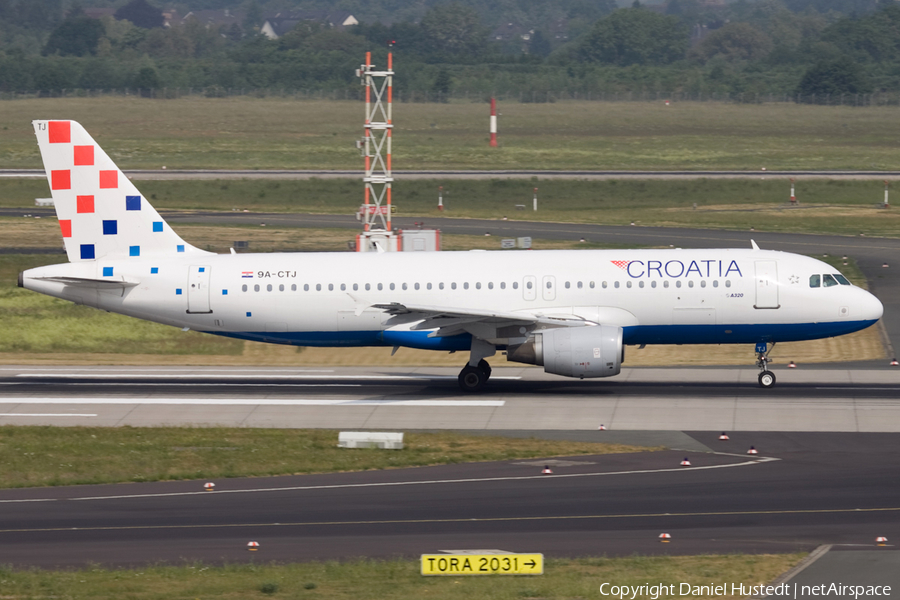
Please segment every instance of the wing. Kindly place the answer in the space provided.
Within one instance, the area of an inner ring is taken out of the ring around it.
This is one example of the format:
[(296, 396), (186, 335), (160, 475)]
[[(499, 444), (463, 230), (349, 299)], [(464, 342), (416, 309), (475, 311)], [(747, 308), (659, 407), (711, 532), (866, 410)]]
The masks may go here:
[(428, 337), (445, 337), (467, 333), (494, 344), (517, 344), (525, 341), (529, 333), (537, 329), (571, 326), (580, 326), (594, 324), (574, 315), (550, 315), (470, 309), (460, 309), (444, 307), (395, 303), (370, 305), (385, 312), (391, 316), (384, 324), (386, 328), (412, 324), (409, 329), (415, 331), (435, 329)]

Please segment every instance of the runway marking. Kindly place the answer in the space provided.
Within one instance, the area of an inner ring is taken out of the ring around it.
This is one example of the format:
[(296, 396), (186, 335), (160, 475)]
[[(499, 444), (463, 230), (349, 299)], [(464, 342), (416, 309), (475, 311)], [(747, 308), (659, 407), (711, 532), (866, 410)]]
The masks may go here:
[[(335, 375), (331, 376), (295, 375), (236, 375), (216, 375), (216, 379), (322, 379), (377, 380), (458, 380), (458, 376), (418, 375)], [(14, 377), (25, 378), (86, 378), (109, 379), (203, 379), (208, 378), (201, 374), (154, 374), (144, 375), (140, 373), (114, 373), (110, 374), (60, 373), (45, 374), (37, 373), (19, 373)], [(520, 380), (520, 376), (494, 376), (492, 380)]]
[[(548, 475), (513, 476), (482, 478), (388, 482), (281, 487), (277, 488), (260, 488), (241, 490), (217, 490), (214, 495), (248, 493), (294, 491), (306, 491), (382, 487), (395, 487), (442, 484), (449, 484), (496, 482), (579, 478), (635, 474), (699, 471), (755, 465), (781, 460), (773, 457), (763, 457), (740, 463), (674, 468), (605, 472)], [(210, 493), (205, 490), (193, 492), (178, 492), (68, 498), (58, 500), (81, 501), (121, 499), (175, 497), (201, 495), (212, 497)], [(13, 500), (0, 500), (0, 503), (16, 503), (24, 500), (11, 499)]]
[[(158, 372), (167, 373), (189, 371), (216, 372), (220, 372), (231, 373), (245, 371), (253, 373), (262, 373), (266, 372), (279, 373), (334, 373), (335, 369), (290, 369), (286, 368), (276, 369), (239, 368), (229, 369), (220, 369), (200, 367), (187, 367), (153, 368), (138, 367), (131, 373), (143, 373)], [(58, 370), (60, 367), (0, 367), (0, 371), (49, 371)], [(66, 366), (65, 369), (71, 371), (76, 371), (103, 372), (97, 367), (76, 367)], [(119, 371), (129, 367), (125, 367), (116, 370)]]
[(241, 528), (331, 526), (366, 525), (442, 524), (469, 523), (590, 520), (637, 518), (664, 518), (697, 517), (826, 514), (894, 512), (900, 511), (900, 506), (880, 508), (827, 509), (811, 509), (703, 512), (689, 513), (654, 513), (540, 516), (524, 517), (499, 517), (477, 518), (386, 520), (342, 521), (323, 521), (301, 522), (202, 524), (180, 525), (150, 525), (71, 527), (0, 529), (0, 533), (27, 533), (80, 531), (179, 530)]
[(0, 404), (77, 404), (128, 405), (140, 404), (147, 405), (182, 405), (301, 406), (372, 406), (445, 407), (502, 407), (506, 403), (502, 400), (411, 400), (365, 399), (352, 400), (336, 399), (254, 399), (232, 398), (174, 398), (136, 397), (132, 398), (110, 397), (35, 397), (9, 398), (0, 396)]
[[(364, 385), (359, 383), (323, 383), (319, 384), (309, 383), (271, 383), (267, 382), (253, 383), (215, 383), (199, 382), (193, 383), (171, 382), (139, 382), (131, 385), (146, 387), (205, 387), (300, 387), (304, 388), (337, 387), (349, 387), (358, 388)], [(88, 387), (111, 386), (125, 386), (129, 383), (95, 382), (68, 382), (66, 386), (83, 386)], [(11, 386), (34, 385), (34, 382), (0, 382), (0, 386)]]
[(0, 417), (97, 417), (97, 414), (71, 413), (0, 413)]
[(874, 386), (864, 387), (841, 387), (835, 386), (833, 387), (816, 387), (815, 390), (857, 390), (880, 391), (900, 391), (900, 387), (878, 387)]

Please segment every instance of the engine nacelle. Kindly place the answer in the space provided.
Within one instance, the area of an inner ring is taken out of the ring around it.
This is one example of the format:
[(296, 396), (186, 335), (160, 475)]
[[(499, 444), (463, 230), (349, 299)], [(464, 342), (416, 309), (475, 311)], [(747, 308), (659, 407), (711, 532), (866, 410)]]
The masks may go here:
[(533, 334), (526, 343), (515, 346), (509, 346), (506, 360), (544, 366), (545, 372), (564, 376), (585, 378), (605, 377), (619, 374), (623, 357), (623, 328), (616, 326), (600, 325), (598, 326), (568, 327), (547, 330)]

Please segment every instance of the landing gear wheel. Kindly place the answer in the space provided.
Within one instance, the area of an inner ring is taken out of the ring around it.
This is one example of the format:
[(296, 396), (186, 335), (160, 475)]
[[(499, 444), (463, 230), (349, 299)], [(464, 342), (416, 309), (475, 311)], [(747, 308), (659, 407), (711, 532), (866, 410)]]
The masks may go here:
[(759, 374), (759, 385), (764, 388), (770, 388), (774, 386), (776, 381), (776, 378), (773, 372), (766, 370)]
[(458, 379), (460, 387), (464, 392), (471, 393), (477, 392), (482, 390), (487, 382), (488, 376), (481, 368), (466, 365), (459, 374)]
[(481, 359), (479, 362), (477, 367), (485, 373), (487, 379), (489, 379), (492, 373), (492, 369), (485, 359)]

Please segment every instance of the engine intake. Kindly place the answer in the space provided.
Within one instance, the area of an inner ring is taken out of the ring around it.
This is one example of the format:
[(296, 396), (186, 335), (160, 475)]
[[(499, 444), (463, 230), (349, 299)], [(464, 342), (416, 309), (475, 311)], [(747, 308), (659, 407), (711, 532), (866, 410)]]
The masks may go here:
[(617, 326), (600, 325), (596, 326), (570, 327), (551, 329), (535, 333), (525, 343), (508, 347), (507, 360), (511, 361), (544, 366), (544, 372), (571, 377), (590, 378), (613, 376), (620, 373), (623, 356), (623, 329)]

